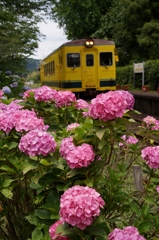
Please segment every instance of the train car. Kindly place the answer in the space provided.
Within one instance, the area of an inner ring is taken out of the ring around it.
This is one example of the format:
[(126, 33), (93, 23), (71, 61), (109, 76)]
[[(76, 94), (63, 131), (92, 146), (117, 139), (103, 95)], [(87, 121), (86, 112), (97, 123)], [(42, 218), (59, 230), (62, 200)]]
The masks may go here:
[(76, 40), (73, 40), (65, 43), (51, 53), (41, 61), (40, 66), (40, 71), (41, 85), (46, 85), (51, 87), (57, 90), (68, 90), (73, 92), (80, 98), (84, 96), (91, 95), (95, 95), (99, 93), (104, 92), (111, 90), (116, 90), (116, 63), (118, 59), (117, 49), (115, 47), (115, 43), (112, 41), (100, 39), (80, 39)]

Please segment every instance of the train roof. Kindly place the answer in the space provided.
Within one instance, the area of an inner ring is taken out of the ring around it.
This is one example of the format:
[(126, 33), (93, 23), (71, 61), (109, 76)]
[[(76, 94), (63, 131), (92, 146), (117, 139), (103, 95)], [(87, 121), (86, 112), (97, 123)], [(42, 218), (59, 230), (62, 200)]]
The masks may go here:
[[(64, 43), (56, 49), (52, 51), (49, 55), (45, 57), (42, 61), (47, 58), (52, 54), (61, 48), (65, 46), (84, 46), (87, 39), (79, 39), (75, 40), (72, 40)], [(94, 45), (94, 46), (105, 45), (115, 45), (114, 41), (102, 39), (94, 39), (93, 37)]]
[[(85, 45), (85, 43), (87, 39), (76, 39), (78, 40), (73, 40), (65, 43), (62, 45), (60, 46), (74, 46), (74, 45), (78, 46)], [(93, 39), (94, 43), (94, 45), (114, 45), (114, 42), (109, 40), (101, 39)]]

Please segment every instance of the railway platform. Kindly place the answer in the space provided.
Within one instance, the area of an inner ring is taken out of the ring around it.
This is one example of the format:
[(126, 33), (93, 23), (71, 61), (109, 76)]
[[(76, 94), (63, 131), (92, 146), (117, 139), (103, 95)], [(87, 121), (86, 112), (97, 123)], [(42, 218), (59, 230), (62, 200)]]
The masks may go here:
[(154, 91), (154, 92), (149, 91), (147, 92), (141, 91), (129, 90), (130, 93), (134, 96), (135, 100), (134, 109), (137, 110), (142, 113), (145, 114), (156, 117), (159, 117), (159, 93)]

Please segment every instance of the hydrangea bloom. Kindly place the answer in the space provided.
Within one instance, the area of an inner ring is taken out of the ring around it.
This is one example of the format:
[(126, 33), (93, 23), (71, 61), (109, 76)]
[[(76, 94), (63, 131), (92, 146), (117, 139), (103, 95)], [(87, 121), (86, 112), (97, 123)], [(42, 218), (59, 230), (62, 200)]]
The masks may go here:
[(0, 103), (0, 110), (4, 112), (13, 113), (16, 111), (21, 109), (22, 108), (24, 107), (18, 104), (21, 100), (13, 100), (10, 104), (6, 105), (8, 104)]
[(85, 100), (79, 99), (78, 99), (75, 104), (75, 107), (79, 110), (88, 109), (89, 107), (89, 102), (88, 104)]
[(65, 193), (61, 196), (60, 203), (60, 218), (62, 222), (66, 222), (83, 230), (88, 226), (92, 225), (93, 221), (95, 217), (100, 215), (100, 208), (103, 208), (104, 204), (105, 204), (99, 193), (95, 191), (95, 189), (87, 187), (81, 186), (75, 186), (71, 188), (70, 188), (64, 192)]
[(91, 105), (90, 103), (88, 114), (89, 112), (89, 116), (93, 117), (95, 119), (99, 119), (103, 121), (113, 120), (114, 119), (118, 117), (122, 117), (125, 112), (127, 108), (127, 101), (122, 95), (119, 91), (109, 91), (108, 93), (100, 94), (95, 98), (91, 100)]
[(56, 240), (54, 239), (59, 240), (68, 240), (70, 239), (65, 236), (60, 236), (60, 233), (56, 234), (56, 228), (63, 223), (61, 222), (63, 221), (59, 220), (58, 221), (54, 223), (54, 224), (50, 226), (49, 230), (49, 234), (51, 238), (51, 240)]
[(58, 93), (55, 97), (55, 102), (57, 107), (66, 106), (68, 106), (72, 103), (76, 101), (76, 97), (75, 94), (69, 91), (58, 91)]
[(57, 91), (47, 86), (43, 86), (38, 88), (37, 88), (34, 93), (34, 97), (36, 101), (40, 102), (41, 101), (47, 102), (48, 101), (54, 101), (55, 97), (56, 99)]
[(0, 97), (1, 99), (4, 93), (0, 88)]
[(2, 89), (2, 91), (6, 94), (10, 94), (11, 93), (11, 89), (7, 86), (4, 86)]
[(77, 123), (72, 123), (68, 125), (66, 129), (68, 130), (66, 131), (70, 131), (74, 129), (79, 126), (81, 125)]
[(122, 90), (118, 90), (119, 93), (126, 99), (127, 103), (127, 108), (128, 110), (132, 110), (134, 106), (135, 100), (133, 95), (127, 91)]
[(15, 127), (16, 131), (20, 132), (25, 131), (29, 131), (35, 129), (40, 129), (47, 130), (48, 126), (45, 126), (42, 118), (37, 118), (36, 113), (32, 111), (26, 110), (19, 110), (21, 111), (17, 111), (13, 114), (15, 121)]
[(18, 83), (17, 82), (13, 82), (13, 83), (9, 85), (14, 88), (14, 87), (18, 87)]
[(0, 130), (3, 131), (8, 134), (14, 127), (15, 126), (13, 115), (7, 112), (2, 112), (1, 110), (0, 115)]
[[(131, 144), (135, 144), (139, 141), (138, 140), (136, 137), (123, 135), (121, 138), (127, 143), (125, 144), (129, 144), (127, 145)], [(123, 143), (119, 143), (119, 145), (120, 147), (124, 145)]]
[(136, 228), (131, 226), (129, 226), (123, 229), (123, 230), (116, 228), (108, 235), (108, 240), (147, 240), (142, 236), (141, 236)]
[(78, 168), (87, 167), (90, 163), (94, 161), (95, 155), (94, 150), (93, 152), (93, 147), (90, 145), (85, 143), (80, 146), (75, 146), (73, 143), (73, 139), (71, 138), (67, 138), (64, 140), (63, 138), (63, 140), (60, 147), (60, 153), (63, 158), (64, 156), (64, 158), (71, 169)]
[(27, 90), (23, 93), (23, 99), (27, 99), (30, 95), (30, 93), (34, 92), (33, 93), (36, 91), (36, 87), (35, 89), (31, 89)]
[(159, 120), (158, 120), (155, 118), (151, 116), (146, 116), (148, 117), (143, 118), (143, 122), (145, 122), (147, 126), (148, 127), (149, 127), (153, 130), (159, 130)]
[(147, 166), (148, 164), (150, 168), (158, 169), (159, 167), (159, 146), (147, 146), (149, 147), (145, 147), (143, 150), (142, 148), (141, 155), (144, 160), (146, 160)]
[(68, 154), (74, 147), (73, 138), (71, 137), (67, 138), (63, 138), (61, 143), (59, 152), (60, 152), (61, 157), (63, 157), (65, 159)]
[(0, 103), (0, 110), (1, 112), (5, 112), (7, 110), (7, 106), (9, 106), (1, 102)]
[(45, 156), (50, 153), (54, 152), (56, 149), (56, 143), (53, 136), (46, 132), (41, 130), (33, 130), (22, 136), (20, 142), (18, 146), (20, 150), (21, 151), (30, 156), (34, 156), (41, 155)]
[(5, 105), (7, 104), (0, 103), (0, 130), (1, 130), (7, 133), (8, 134), (15, 126), (17, 119), (16, 117), (15, 119), (15, 114), (20, 111), (20, 109), (24, 106), (21, 106), (17, 103), (22, 100), (15, 100), (10, 103), (11, 104)]

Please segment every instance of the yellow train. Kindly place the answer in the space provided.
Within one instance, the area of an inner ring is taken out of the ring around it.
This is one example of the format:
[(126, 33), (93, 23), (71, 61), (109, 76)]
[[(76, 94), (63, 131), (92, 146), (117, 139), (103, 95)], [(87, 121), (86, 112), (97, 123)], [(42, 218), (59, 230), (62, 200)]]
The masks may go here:
[(116, 90), (116, 63), (118, 59), (117, 49), (115, 47), (115, 43), (112, 41), (100, 39), (80, 39), (76, 40), (73, 40), (65, 43), (51, 53), (41, 61), (40, 66), (40, 73), (41, 85), (46, 85), (51, 87), (57, 90), (68, 90), (76, 93), (77, 97), (81, 98), (88, 95), (94, 95), (111, 90)]

